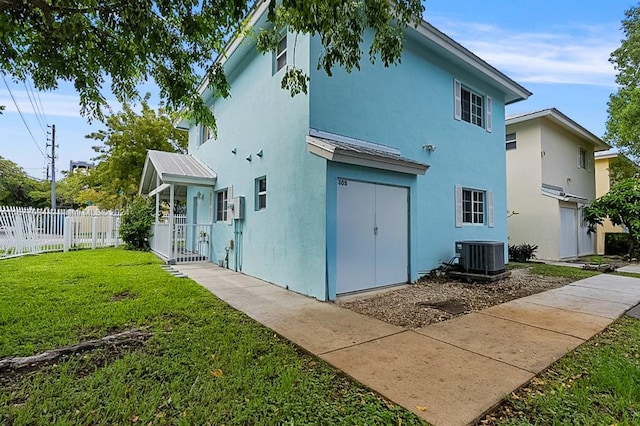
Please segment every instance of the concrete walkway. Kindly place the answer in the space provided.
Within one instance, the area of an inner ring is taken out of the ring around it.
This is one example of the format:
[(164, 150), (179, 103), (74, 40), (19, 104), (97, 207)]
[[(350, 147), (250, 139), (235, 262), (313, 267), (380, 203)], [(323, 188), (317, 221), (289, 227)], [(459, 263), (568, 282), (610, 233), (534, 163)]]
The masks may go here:
[(513, 301), (416, 330), (405, 329), (364, 316), (328, 303), (319, 302), (257, 279), (208, 264), (181, 264), (174, 267), (205, 287), (221, 299), (308, 351), (323, 359), (365, 385), (435, 425), (468, 425), (495, 405), (504, 397), (571, 350), (602, 330), (627, 310), (640, 302), (640, 279), (603, 274), (573, 283), (564, 287)]

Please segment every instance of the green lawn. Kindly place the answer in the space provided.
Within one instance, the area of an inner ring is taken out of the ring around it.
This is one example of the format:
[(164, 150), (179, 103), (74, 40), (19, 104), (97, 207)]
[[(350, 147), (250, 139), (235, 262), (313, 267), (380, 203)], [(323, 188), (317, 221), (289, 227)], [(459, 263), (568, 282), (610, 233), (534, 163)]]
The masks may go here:
[(550, 265), (542, 263), (534, 262), (521, 263), (517, 262), (509, 262), (506, 269), (530, 268), (532, 273), (545, 276), (552, 276), (570, 278), (574, 280), (579, 280), (600, 274), (600, 272), (578, 268)]
[(322, 361), (307, 355), (241, 313), (234, 310), (190, 280), (172, 277), (160, 268), (160, 262), (151, 254), (111, 249), (24, 257), (0, 261), (0, 357), (29, 355), (132, 328), (146, 326), (154, 335), (141, 346), (121, 348), (117, 351), (101, 349), (70, 357), (56, 364), (18, 375), (0, 371), (0, 424), (30, 425), (35, 424), (228, 424), (421, 424), (413, 414), (382, 399), (343, 376)]
[(602, 333), (584, 344), (556, 363), (530, 383), (511, 396), (495, 415), (498, 419), (492, 424), (505, 425), (526, 425), (530, 424), (543, 425), (636, 425), (640, 424), (640, 321), (627, 317), (622, 317)]
[[(564, 425), (568, 424), (585, 425), (612, 425), (617, 424), (640, 425), (640, 321), (627, 317), (622, 317), (603, 332), (570, 353), (511, 396), (492, 414), (494, 418), (482, 424), (513, 425)], [(533, 272), (542, 275), (569, 277), (577, 280), (598, 274), (598, 272), (536, 263), (510, 263), (509, 268), (532, 267)], [(636, 274), (619, 273), (627, 276), (640, 277)]]

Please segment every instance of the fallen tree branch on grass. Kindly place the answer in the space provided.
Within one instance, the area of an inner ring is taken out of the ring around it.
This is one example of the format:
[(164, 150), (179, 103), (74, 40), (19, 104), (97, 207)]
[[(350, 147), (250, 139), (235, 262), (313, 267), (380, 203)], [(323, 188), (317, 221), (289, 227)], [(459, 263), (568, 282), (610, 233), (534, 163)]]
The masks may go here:
[(28, 366), (32, 367), (40, 364), (53, 362), (62, 356), (86, 351), (102, 347), (113, 346), (120, 346), (133, 341), (140, 341), (145, 340), (153, 334), (139, 329), (133, 329), (104, 337), (100, 339), (85, 341), (77, 344), (55, 349), (31, 356), (23, 357), (7, 357), (0, 360), (0, 371), (23, 368)]

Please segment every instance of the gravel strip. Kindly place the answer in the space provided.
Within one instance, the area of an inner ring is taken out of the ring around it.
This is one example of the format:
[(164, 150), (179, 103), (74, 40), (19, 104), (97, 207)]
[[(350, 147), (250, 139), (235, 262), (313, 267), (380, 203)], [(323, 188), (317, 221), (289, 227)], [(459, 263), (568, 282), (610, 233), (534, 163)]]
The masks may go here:
[(463, 314), (484, 309), (504, 302), (560, 287), (572, 282), (571, 278), (551, 277), (531, 274), (531, 268), (513, 269), (511, 276), (505, 279), (491, 283), (465, 283), (447, 278), (426, 278), (413, 285), (367, 298), (342, 303), (338, 302), (340, 306), (394, 325), (415, 329), (434, 323), (447, 320)]

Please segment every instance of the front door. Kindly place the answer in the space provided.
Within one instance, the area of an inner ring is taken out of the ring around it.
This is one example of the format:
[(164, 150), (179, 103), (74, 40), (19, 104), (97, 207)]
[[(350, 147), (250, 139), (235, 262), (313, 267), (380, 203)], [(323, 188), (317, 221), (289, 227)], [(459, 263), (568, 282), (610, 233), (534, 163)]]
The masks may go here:
[(408, 188), (354, 181), (343, 179), (337, 179), (337, 230), (336, 293), (341, 294), (395, 284), (408, 282)]

